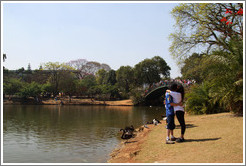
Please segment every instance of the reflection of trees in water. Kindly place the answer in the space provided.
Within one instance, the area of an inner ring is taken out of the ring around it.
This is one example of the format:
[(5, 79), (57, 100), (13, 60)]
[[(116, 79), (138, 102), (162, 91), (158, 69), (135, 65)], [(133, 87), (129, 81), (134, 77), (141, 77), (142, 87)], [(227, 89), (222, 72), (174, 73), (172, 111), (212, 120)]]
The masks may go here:
[(123, 111), (120, 113), (130, 113), (128, 112), (132, 111), (133, 107), (131, 106), (107, 106), (106, 105), (105, 110), (116, 111)]
[(161, 115), (160, 110), (156, 110), (156, 108), (142, 107), (111, 106), (61, 106), (53, 105), (49, 106), (4, 106), (4, 132), (16, 132), (20, 134), (26, 133), (27, 138), (29, 134), (35, 134), (38, 138), (43, 139), (48, 141), (63, 141), (68, 140), (72, 138), (78, 141), (93, 140), (97, 140), (109, 138), (117, 137), (119, 129), (127, 126), (134, 125), (135, 128), (141, 126), (144, 122), (152, 120), (157, 115)]

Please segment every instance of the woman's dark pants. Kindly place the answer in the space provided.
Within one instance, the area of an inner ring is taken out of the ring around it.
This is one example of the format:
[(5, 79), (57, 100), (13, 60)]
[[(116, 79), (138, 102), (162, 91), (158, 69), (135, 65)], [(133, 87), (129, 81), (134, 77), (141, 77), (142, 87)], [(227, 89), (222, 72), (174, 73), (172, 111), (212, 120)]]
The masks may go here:
[(186, 127), (184, 117), (184, 111), (176, 111), (176, 116), (180, 124), (181, 128), (181, 134), (183, 135), (185, 133)]

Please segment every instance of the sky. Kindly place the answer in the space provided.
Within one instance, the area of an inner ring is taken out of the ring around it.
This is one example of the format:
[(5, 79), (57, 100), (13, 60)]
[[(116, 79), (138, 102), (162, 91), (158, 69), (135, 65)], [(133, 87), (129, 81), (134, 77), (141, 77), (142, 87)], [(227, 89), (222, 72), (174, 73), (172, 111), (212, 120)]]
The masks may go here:
[(91, 61), (108, 64), (112, 69), (116, 70), (123, 66), (133, 66), (147, 58), (151, 58), (155, 56), (159, 56), (163, 58), (171, 68), (170, 74), (172, 79), (181, 75), (179, 68), (170, 53), (169, 49), (171, 42), (168, 38), (170, 34), (174, 32), (174, 27), (175, 21), (170, 13), (173, 8), (179, 4), (175, 3), (31, 3), (2, 3), (3, 15), (2, 36), (3, 49), (2, 53), (6, 54), (7, 58), (3, 64), (8, 70), (15, 70), (23, 67), (27, 69), (29, 62), (32, 70), (38, 69), (40, 65), (49, 62), (58, 62), (62, 63), (72, 61), (70, 60), (84, 59)]

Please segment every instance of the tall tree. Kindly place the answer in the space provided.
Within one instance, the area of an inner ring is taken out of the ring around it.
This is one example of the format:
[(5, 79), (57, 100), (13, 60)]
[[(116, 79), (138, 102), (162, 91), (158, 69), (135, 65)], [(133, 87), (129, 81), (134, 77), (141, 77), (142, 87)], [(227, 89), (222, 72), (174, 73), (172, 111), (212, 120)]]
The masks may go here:
[(98, 72), (96, 74), (96, 80), (99, 85), (102, 84), (106, 83), (104, 81), (106, 77), (107, 73), (107, 71), (103, 69), (102, 69), (98, 70)]
[(81, 79), (88, 75), (92, 74), (95, 75), (98, 70), (103, 69), (106, 71), (109, 71), (111, 68), (106, 64), (101, 64), (97, 62), (89, 61), (88, 61), (84, 59), (77, 59), (79, 60), (74, 60), (67, 63), (66, 64), (76, 69), (77, 71), (78, 69), (79, 78)]
[(54, 62), (49, 62), (45, 64), (44, 65), (44, 70), (48, 70), (50, 72), (50, 76), (49, 81), (54, 89), (53, 90), (53, 94), (56, 95), (59, 93), (60, 85), (61, 81), (64, 79), (66, 79), (66, 73), (70, 73), (74, 70), (73, 68), (69, 66), (64, 63), (61, 63), (61, 64), (58, 62), (52, 63)]
[(94, 92), (93, 91), (92, 89), (96, 86), (96, 79), (94, 75), (88, 75), (86, 76), (82, 79), (77, 82), (77, 93), (80, 95), (89, 95)]
[(193, 52), (197, 52), (196, 48), (202, 51), (210, 52), (215, 48), (221, 47), (223, 50), (232, 51), (228, 43), (232, 39), (236, 39), (235, 36), (238, 36), (237, 40), (243, 40), (243, 19), (242, 14), (243, 4), (241, 3), (190, 3), (192, 4), (186, 3), (185, 4), (181, 4), (173, 9), (171, 13), (176, 20), (176, 28), (175, 33), (170, 34), (170, 38), (172, 41), (170, 48), (172, 55), (177, 58), (181, 61)]
[(27, 70), (30, 71), (31, 71), (31, 67), (30, 63), (28, 63), (28, 67)]
[(196, 80), (197, 83), (201, 83), (203, 80), (202, 74), (204, 70), (202, 67), (202, 60), (203, 54), (201, 54), (193, 53), (189, 58), (185, 59), (185, 60), (182, 67), (181, 68), (181, 73), (183, 78), (186, 79), (192, 79)]
[(29, 62), (28, 65), (26, 72), (27, 74), (31, 74), (32, 72), (31, 68), (31, 64)]
[(69, 102), (71, 102), (72, 94), (73, 96), (76, 92), (76, 81), (75, 77), (76, 78), (74, 73), (65, 71), (65, 72), (62, 73), (62, 79), (60, 79), (59, 84), (59, 89), (57, 89), (61, 92), (65, 92), (64, 93), (69, 96)]
[(134, 70), (134, 72), (135, 78), (139, 85), (145, 84), (146, 83), (150, 85), (150, 84), (155, 83), (160, 81), (161, 77), (169, 77), (171, 68), (168, 66), (164, 59), (158, 56), (156, 56), (150, 59), (145, 59), (139, 63), (135, 65)]
[(105, 82), (107, 84), (111, 85), (115, 85), (117, 81), (116, 78), (116, 74), (115, 70), (109, 70), (111, 71), (107, 72), (105, 79), (104, 83)]
[(134, 83), (134, 72), (132, 67), (128, 66), (121, 66), (116, 72), (116, 78), (118, 86), (123, 88), (126, 93), (128, 93), (130, 90), (130, 85)]
[(233, 49), (233, 53), (227, 52), (221, 50), (215, 51), (205, 59), (203, 60), (204, 70), (204, 76), (203, 76), (206, 80), (210, 82), (211, 86), (211, 90), (214, 101), (217, 101), (226, 109), (236, 113), (242, 114), (243, 108), (243, 41), (239, 42), (235, 42), (235, 40), (231, 40), (228, 45)]
[[(186, 58), (193, 49), (198, 48), (202, 51), (206, 50), (207, 51), (206, 55), (199, 59), (194, 54), (189, 58), (184, 61), (190, 63), (190, 64), (195, 63), (195, 65), (190, 65), (184, 73), (195, 73), (196, 71), (200, 71), (199, 75), (202, 79), (203, 84), (206, 83), (210, 86), (206, 87), (211, 103), (216, 104), (220, 103), (220, 104), (224, 109), (239, 113), (242, 113), (243, 109), (243, 22), (242, 18), (243, 12), (243, 4), (227, 3), (220, 3), (200, 4), (182, 4), (173, 9), (172, 13), (176, 20), (176, 24), (178, 28), (178, 31), (170, 36), (173, 41), (170, 50), (174, 56), (182, 60)], [(196, 101), (196, 99), (192, 99), (192, 103)], [(199, 88), (203, 89), (202, 84)]]

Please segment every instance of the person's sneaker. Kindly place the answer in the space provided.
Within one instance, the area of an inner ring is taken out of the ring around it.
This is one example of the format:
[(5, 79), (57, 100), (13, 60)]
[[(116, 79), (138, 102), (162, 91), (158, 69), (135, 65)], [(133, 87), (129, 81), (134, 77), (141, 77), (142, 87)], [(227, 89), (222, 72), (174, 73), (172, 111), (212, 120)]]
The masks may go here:
[(174, 144), (175, 142), (170, 140), (170, 139), (167, 140), (166, 138), (166, 144)]
[(180, 138), (176, 139), (176, 142), (184, 142), (186, 140), (183, 138)]
[(172, 136), (171, 141), (175, 141), (176, 139), (177, 138), (173, 137)]

